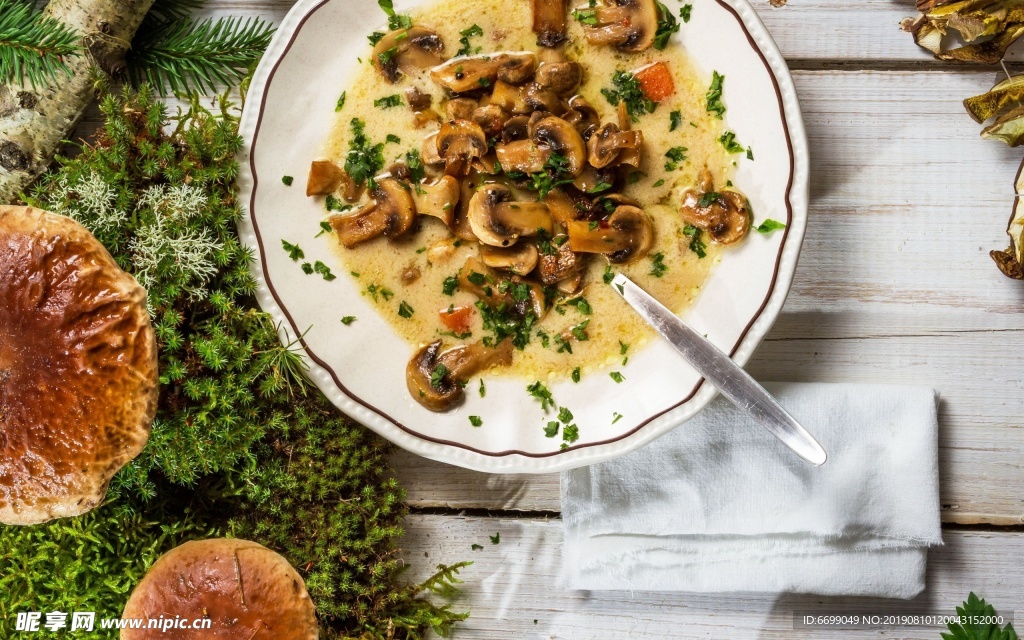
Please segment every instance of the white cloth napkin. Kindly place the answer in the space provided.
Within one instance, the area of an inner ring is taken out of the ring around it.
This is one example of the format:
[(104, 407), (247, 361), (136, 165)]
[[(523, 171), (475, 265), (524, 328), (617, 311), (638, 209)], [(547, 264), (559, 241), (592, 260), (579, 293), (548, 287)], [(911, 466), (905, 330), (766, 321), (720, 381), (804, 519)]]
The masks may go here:
[(563, 584), (570, 589), (780, 593), (784, 592), (912, 598), (924, 589), (927, 548), (942, 544), (939, 509), (936, 393), (928, 388), (858, 384), (776, 383), (765, 386), (824, 446), (830, 458), (820, 469), (805, 463), (725, 400), (719, 398), (695, 418), (640, 450), (608, 462), (563, 473), (561, 486), (564, 529)]

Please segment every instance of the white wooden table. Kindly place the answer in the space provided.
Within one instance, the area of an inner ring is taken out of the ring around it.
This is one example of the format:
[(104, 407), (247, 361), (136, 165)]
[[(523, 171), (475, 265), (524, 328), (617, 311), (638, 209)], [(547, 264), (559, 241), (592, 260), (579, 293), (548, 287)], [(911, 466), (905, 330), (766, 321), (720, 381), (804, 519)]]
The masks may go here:
[[(986, 253), (1008, 245), (1004, 230), (1013, 198), (1013, 178), (1024, 152), (978, 138), (979, 127), (964, 113), (960, 100), (988, 89), (998, 77), (994, 70), (955, 68), (936, 63), (897, 28), (900, 19), (914, 13), (912, 0), (791, 0), (785, 8), (772, 9), (766, 0), (752, 0), (793, 69), (810, 139), (812, 158), (811, 217), (795, 285), (782, 316), (748, 368), (758, 379), (926, 384), (940, 390), (942, 500), (946, 546), (931, 553), (928, 591), (912, 602), (811, 597), (696, 596), (687, 594), (566, 592), (557, 587), (561, 539), (558, 476), (488, 476), (397, 453), (394, 461), (411, 506), (405, 554), (414, 579), (440, 562), (475, 561), (464, 573), (464, 596), (453, 605), (473, 614), (456, 632), (456, 638), (906, 638), (939, 639), (938, 626), (911, 626), (845, 631), (793, 628), (793, 613), (949, 613), (973, 589), (1024, 627), (1024, 284), (1000, 276)], [(257, 15), (278, 23), (291, 6), (291, 0), (211, 0), (203, 15)], [(500, 532), (501, 543), (493, 546), (487, 536)], [(1024, 48), (1009, 57), (1024, 60)]]

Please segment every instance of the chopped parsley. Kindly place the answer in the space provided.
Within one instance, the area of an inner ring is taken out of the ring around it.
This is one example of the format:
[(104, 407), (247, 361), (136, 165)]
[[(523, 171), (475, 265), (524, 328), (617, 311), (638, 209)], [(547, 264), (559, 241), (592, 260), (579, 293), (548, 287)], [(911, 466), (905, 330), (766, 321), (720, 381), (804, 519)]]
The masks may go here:
[(682, 115), (681, 111), (673, 111), (670, 115), (670, 133), (676, 130), (682, 125)]
[(602, 279), (605, 284), (611, 284), (614, 279), (615, 275), (610, 265), (607, 265)]
[(486, 88), (490, 87), (492, 83), (490, 79), (486, 77), (482, 77), (478, 79), (478, 85), (484, 88)]
[(386, 33), (376, 32), (371, 33), (367, 38), (371, 46), (375, 46), (385, 37)]
[(560, 428), (560, 423), (556, 421), (549, 421), (544, 428), (544, 433), (546, 437), (551, 438), (555, 437), (558, 433)]
[(414, 315), (414, 310), (407, 302), (403, 301), (399, 305), (398, 315), (404, 318), (409, 319)]
[(430, 380), (430, 385), (435, 389), (439, 389), (444, 379), (449, 374), (448, 368), (442, 363), (438, 363), (431, 373)]
[[(483, 300), (477, 301), (476, 306), (480, 311), (484, 330), (489, 331), (494, 335), (483, 338), (484, 345), (493, 346), (507, 338), (511, 339), (514, 346), (519, 349), (523, 349), (529, 343), (531, 331), (537, 319), (535, 315), (531, 313), (521, 315), (517, 313), (504, 301), (495, 308), (489, 307)], [(513, 298), (516, 294), (516, 290), (513, 290)]]
[(589, 319), (574, 326), (570, 329), (571, 334), (579, 341), (588, 341), (590, 336), (586, 333), (586, 329), (590, 321)]
[(634, 122), (639, 121), (639, 117), (643, 115), (653, 113), (657, 107), (657, 103), (648, 98), (643, 91), (640, 83), (634, 74), (619, 69), (612, 77), (613, 88), (602, 88), (601, 93), (612, 106), (617, 106), (623, 101), (626, 105), (627, 111)]
[(567, 443), (572, 443), (576, 442), (579, 438), (579, 433), (577, 425), (572, 424), (564, 427), (563, 432), (563, 441)]
[(314, 263), (313, 267), (313, 271), (321, 275), (325, 281), (332, 281), (337, 277), (333, 274), (328, 266), (319, 260)]
[(341, 111), (344, 106), (346, 102), (347, 96), (347, 92), (343, 92), (340, 96), (336, 104), (335, 112)]
[(655, 188), (663, 186), (665, 184), (665, 180), (664, 179), (660, 179), (651, 186)]
[(613, 413), (613, 419), (612, 424), (616, 423), (623, 418), (623, 415), (617, 412)]
[(546, 412), (549, 407), (556, 407), (552, 394), (544, 384), (537, 380), (526, 388), (530, 395), (541, 402), (542, 410)]
[(559, 410), (558, 417), (559, 421), (565, 424), (570, 424), (573, 420), (573, 414), (569, 409), (565, 407), (561, 407)]
[(598, 24), (597, 12), (592, 9), (585, 9), (581, 10), (573, 10), (572, 14), (575, 19), (582, 24), (590, 26), (597, 26)]
[(577, 367), (572, 370), (571, 378), (574, 383), (579, 383), (581, 379), (581, 367)]
[(650, 272), (650, 275), (660, 278), (668, 271), (668, 266), (664, 264), (664, 253), (658, 252), (652, 255), (652, 268)]
[(313, 273), (313, 265), (307, 262), (305, 262), (301, 265), (301, 269), (302, 269), (304, 273), (308, 275)]
[(353, 208), (352, 206), (345, 203), (340, 199), (328, 193), (325, 200), (325, 210), (330, 211), (344, 212)]
[(492, 536), (489, 536), (490, 540), (492, 544), (496, 545), (500, 543), (500, 532)]
[(725, 77), (714, 70), (712, 82), (706, 95), (706, 112), (715, 114), (717, 119), (722, 119), (726, 111), (726, 107), (722, 101), (724, 88), (724, 83)]
[(345, 165), (345, 170), (357, 185), (361, 186), (365, 184), (372, 190), (377, 186), (373, 178), (382, 170), (384, 165), (383, 144), (372, 145), (365, 134), (365, 122), (354, 117), (350, 124), (353, 134), (350, 143), (350, 148)]
[(777, 230), (786, 228), (786, 224), (780, 222), (773, 219), (768, 219), (754, 229), (762, 234), (767, 234)]
[(698, 207), (705, 208), (710, 206), (720, 199), (721, 195), (720, 193), (711, 191), (712, 192), (706, 192), (702, 194), (698, 201)]
[(453, 276), (450, 276), (443, 281), (443, 285), (442, 290), (445, 295), (449, 296), (453, 296), (455, 292), (459, 285), (459, 281), (457, 277)]
[(293, 176), (286, 175), (282, 177), (282, 183), (287, 186), (292, 186), (294, 180)]
[(390, 30), (407, 29), (412, 28), (412, 19), (406, 15), (397, 14), (393, 7), (393, 0), (378, 0), (378, 4), (381, 8), (388, 16), (388, 25)]
[(619, 339), (620, 351), (620, 355), (626, 355), (630, 347), (630, 344), (624, 343), (620, 340)]
[(483, 30), (479, 25), (475, 24), (459, 33), (462, 37), (460, 39), (461, 48), (455, 53), (456, 57), (461, 56), (467, 56), (474, 53), (478, 53), (483, 49), (480, 47), (473, 48), (469, 38), (483, 36)]
[(625, 379), (623, 375), (621, 373), (617, 372), (612, 372), (608, 375), (617, 383), (622, 383)]
[(746, 156), (749, 160), (753, 161), (754, 159), (754, 155), (752, 149), (752, 147), (748, 147), (746, 151)]
[(389, 96), (383, 97), (374, 101), (374, 107), (385, 109), (402, 106), (404, 104), (400, 95), (395, 94)]
[(703, 259), (706, 255), (706, 245), (702, 239), (702, 230), (692, 225), (687, 225), (683, 230), (683, 234), (690, 238), (689, 249), (693, 252), (697, 254), (698, 258)]
[(602, 192), (606, 191), (612, 188), (613, 184), (603, 181), (598, 181), (594, 186), (587, 191), (588, 194), (598, 194)]
[(341, 323), (347, 326), (351, 325), (356, 319), (356, 317), (354, 316), (346, 316), (341, 319)]
[(669, 149), (664, 156), (670, 160), (665, 163), (665, 171), (675, 171), (680, 163), (686, 160), (687, 156), (686, 157), (687, 148), (682, 146)]
[(386, 143), (401, 144), (401, 138), (394, 134), (389, 133), (386, 137)]
[(304, 252), (298, 245), (292, 244), (282, 239), (282, 245), (285, 251), (288, 252), (290, 258), (294, 261), (298, 261), (304, 258)]
[(481, 416), (472, 415), (468, 417), (470, 422), (472, 426), (477, 427), (482, 426), (483, 422)]
[(385, 302), (389, 301), (395, 295), (392, 291), (384, 287), (379, 286), (375, 284), (369, 284), (364, 293), (369, 293), (375, 302), (379, 302), (379, 298), (383, 298)]
[(691, 18), (692, 8), (693, 8), (691, 4), (685, 4), (680, 10), (680, 17), (684, 23), (688, 23)]
[(656, 0), (656, 4), (659, 12), (659, 18), (654, 43), (654, 48), (660, 51), (666, 48), (673, 34), (679, 32), (680, 26), (674, 14), (662, 3)]
[(475, 551), (482, 550), (484, 547), (481, 545), (475, 543), (471, 545), (471, 549)]
[(560, 353), (566, 352), (572, 355), (573, 351), (571, 343), (560, 335), (556, 335), (554, 339), (555, 342), (558, 346), (557, 352)]
[(558, 153), (552, 153), (544, 165), (544, 170), (527, 175), (519, 172), (510, 172), (509, 176), (514, 178), (513, 173), (518, 173), (519, 177), (529, 180), (526, 187), (537, 192), (537, 200), (543, 200), (554, 188), (573, 183), (574, 178), (569, 168), (569, 162), (567, 157)]
[(483, 379), (481, 377), (479, 384), (479, 396), (483, 399), (486, 395), (486, 389), (485, 384)]
[(565, 303), (568, 306), (574, 306), (582, 315), (591, 315), (593, 311), (592, 306), (584, 297), (580, 296)]
[(736, 142), (736, 133), (729, 131), (725, 131), (718, 141), (721, 143), (728, 153), (732, 154), (741, 153), (746, 149), (743, 146)]

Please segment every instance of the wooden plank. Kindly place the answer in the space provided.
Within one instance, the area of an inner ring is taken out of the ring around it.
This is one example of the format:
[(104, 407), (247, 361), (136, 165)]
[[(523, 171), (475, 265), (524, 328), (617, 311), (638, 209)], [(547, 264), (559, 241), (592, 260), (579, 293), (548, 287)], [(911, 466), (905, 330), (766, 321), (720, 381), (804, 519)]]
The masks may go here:
[[(899, 24), (903, 18), (914, 15), (913, 7), (905, 3), (895, 3), (890, 0), (863, 0), (853, 3), (842, 3), (835, 0), (798, 0), (781, 9), (773, 9), (766, 0), (750, 0), (786, 58), (795, 61), (846, 62), (915, 62), (938, 65), (929, 54), (915, 45), (911, 36), (900, 31)], [(203, 11), (202, 15), (216, 16), (237, 15), (253, 15), (276, 22), (280, 21), (293, 4), (293, 0), (218, 0)], [(689, 27), (699, 27), (699, 14), (695, 13)]]
[[(946, 545), (930, 552), (927, 592), (912, 601), (806, 596), (711, 595), (640, 592), (592, 592), (568, 591), (559, 587), (561, 522), (554, 520), (413, 516), (408, 519), (404, 553), (413, 581), (429, 574), (436, 564), (471, 560), (475, 563), (461, 572), (463, 594), (452, 604), (455, 611), (469, 610), (472, 616), (456, 628), (459, 639), (571, 638), (575, 640), (617, 638), (633, 640), (675, 638), (785, 639), (872, 638), (879, 637), (937, 639), (944, 627), (930, 623), (830, 631), (824, 627), (794, 628), (794, 615), (954, 615), (956, 606), (973, 590), (993, 604), (1003, 616), (1024, 616), (1024, 577), (1008, 559), (1024, 556), (1024, 533), (945, 532)], [(500, 532), (500, 544), (492, 545), (488, 537)], [(483, 545), (483, 550), (473, 551), (470, 544)]]

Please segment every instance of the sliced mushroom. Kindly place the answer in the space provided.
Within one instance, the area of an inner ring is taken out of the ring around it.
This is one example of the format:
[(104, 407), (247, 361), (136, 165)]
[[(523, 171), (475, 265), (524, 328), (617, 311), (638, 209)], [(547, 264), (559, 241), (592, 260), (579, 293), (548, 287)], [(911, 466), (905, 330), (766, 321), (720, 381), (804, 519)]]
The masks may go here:
[(575, 221), (568, 224), (569, 247), (573, 252), (605, 254), (612, 264), (628, 264), (645, 256), (649, 251), (653, 243), (653, 226), (648, 216), (640, 208), (629, 206), (619, 206), (607, 220), (598, 222)]
[(535, 235), (542, 230), (550, 234), (552, 230), (552, 220), (547, 205), (541, 202), (513, 202), (511, 189), (501, 184), (484, 184), (474, 195), (468, 208), (468, 218), (472, 231), (480, 242), (491, 246), (510, 247), (521, 237)]
[(532, 316), (535, 321), (542, 319), (547, 312), (547, 303), (543, 288), (535, 282), (524, 280), (518, 276), (502, 278), (478, 259), (470, 256), (459, 273), (459, 288), (476, 296), (492, 309), (501, 308), (522, 319)]
[(479, 298), (484, 300), (493, 307), (500, 303), (501, 299), (496, 293), (496, 287), (500, 279), (498, 275), (494, 272), (475, 256), (470, 256), (458, 273), (459, 288), (474, 295)]
[(530, 126), (530, 138), (539, 147), (547, 147), (565, 158), (568, 171), (573, 177), (580, 175), (586, 165), (587, 159), (587, 145), (573, 125), (558, 117), (550, 116), (541, 119)]
[(422, 148), (421, 157), (424, 163), (431, 166), (435, 166), (443, 164), (444, 160), (438, 152), (437, 133), (433, 133), (425, 137)]
[(407, 367), (406, 377), (408, 390), (414, 399), (427, 409), (436, 412), (446, 411), (457, 405), (464, 397), (463, 384), (478, 372), (498, 366), (508, 366), (512, 363), (513, 345), (506, 339), (494, 347), (488, 347), (480, 343), (460, 346), (445, 352), (440, 352), (442, 342), (438, 341), (424, 347), (414, 354)]
[(527, 114), (532, 110), (525, 100), (525, 96), (526, 88), (514, 86), (510, 84), (502, 82), (497, 82), (494, 86), (488, 104), (500, 107), (511, 114)]
[(532, 0), (533, 30), (538, 36), (537, 42), (540, 47), (556, 47), (568, 41), (567, 30), (567, 0)]
[(562, 97), (570, 97), (580, 85), (583, 77), (583, 67), (577, 62), (573, 61), (541, 64), (536, 73), (535, 82), (541, 87), (553, 92)]
[(438, 84), (457, 94), (472, 92), (492, 87), (501, 77), (503, 82), (509, 83), (505, 78), (514, 79), (525, 77), (525, 81), (531, 78), (536, 68), (536, 56), (531, 52), (514, 52), (510, 53), (491, 54), (456, 58), (435, 67), (431, 70), (431, 78)]
[(398, 180), (387, 178), (379, 181), (372, 194), (374, 203), (351, 214), (337, 215), (330, 217), (329, 222), (339, 239), (346, 248), (351, 248), (382, 235), (392, 237), (398, 236), (406, 232), (413, 224), (416, 210), (414, 201), (408, 186)]
[(546, 112), (558, 116), (565, 115), (569, 109), (568, 105), (559, 95), (554, 92), (541, 87), (535, 83), (531, 83), (525, 89), (522, 95), (522, 100), (528, 113), (537, 112)]
[(343, 198), (350, 203), (358, 200), (362, 190), (344, 170), (334, 162), (326, 160), (312, 161), (308, 178), (306, 192), (306, 196), (316, 196), (332, 194), (341, 188)]
[(581, 290), (583, 282), (583, 273), (576, 273), (576, 274), (568, 278), (557, 283), (556, 288), (559, 292), (565, 295), (574, 295)]
[(474, 160), (483, 156), (488, 152), (488, 145), (486, 136), (479, 125), (469, 120), (453, 120), (445, 124), (438, 134), (436, 141), (438, 154), (444, 159), (446, 174), (461, 177), (467, 176)]
[(445, 112), (450, 120), (471, 120), (474, 112), (479, 106), (478, 101), (468, 98), (454, 98), (445, 103)]
[[(580, 272), (584, 265), (583, 256), (575, 252), (569, 247), (567, 241), (560, 244), (552, 243), (557, 248), (555, 253), (541, 256), (538, 271), (544, 285), (554, 285), (572, 277)], [(564, 235), (560, 239), (565, 240)]]
[(542, 201), (547, 205), (553, 220), (564, 227), (569, 222), (577, 219), (579, 212), (575, 204), (569, 196), (561, 188), (553, 188)]
[(410, 108), (413, 112), (421, 112), (431, 109), (433, 99), (431, 95), (422, 91), (416, 87), (411, 87), (406, 90), (405, 95)]
[(569, 101), (570, 110), (562, 117), (575, 126), (583, 139), (588, 141), (593, 134), (600, 126), (600, 117), (596, 109), (587, 101), (581, 96), (573, 96)]
[(500, 135), (506, 122), (510, 119), (511, 114), (499, 105), (495, 104), (489, 104), (476, 108), (470, 115), (470, 119), (479, 125), (486, 134), (491, 137), (496, 137)]
[(715, 191), (710, 172), (705, 168), (699, 177), (699, 188), (689, 189), (684, 193), (681, 214), (683, 221), (707, 232), (717, 244), (732, 244), (744, 238), (750, 226), (750, 215), (745, 197), (737, 191), (731, 190)]
[(455, 215), (461, 192), (461, 187), (459, 181), (451, 176), (445, 175), (432, 184), (419, 185), (413, 189), (413, 198), (417, 214), (432, 216), (440, 220), (450, 228), (454, 225)]
[(443, 62), (444, 42), (436, 33), (420, 26), (414, 26), (409, 29), (402, 29), (390, 32), (375, 45), (373, 52), (373, 65), (388, 82), (396, 84), (402, 73), (411, 74), (435, 67)]
[(496, 154), (490, 153), (473, 161), (473, 168), (476, 172), (490, 176), (495, 176), (501, 173), (500, 166)]
[(630, 160), (630, 152), (640, 149), (643, 143), (643, 135), (641, 131), (632, 131), (622, 132), (616, 124), (608, 123), (602, 127), (592, 135), (588, 143), (589, 161), (592, 166), (599, 169), (621, 163), (623, 154)]
[(472, 242), (478, 241), (470, 226), (468, 215), (470, 204), (475, 193), (478, 185), (482, 184), (486, 177), (475, 169), (472, 169), (469, 177), (461, 181), (460, 194), (460, 199), (456, 211), (455, 225), (453, 229), (455, 236), (461, 240)]
[(523, 140), (529, 138), (529, 131), (530, 117), (523, 115), (518, 115), (511, 118), (504, 124), (501, 134), (501, 142), (507, 143), (518, 140)]
[(506, 271), (522, 276), (527, 276), (536, 268), (540, 257), (538, 249), (532, 244), (521, 242), (509, 248), (502, 248), (483, 245), (479, 248), (482, 262), (489, 267)]
[(552, 153), (551, 149), (547, 147), (540, 147), (530, 140), (518, 140), (505, 144), (498, 144), (495, 149), (498, 161), (505, 172), (516, 171), (529, 174), (543, 171)]
[(616, 178), (614, 169), (610, 168), (602, 170), (597, 169), (588, 163), (582, 172), (573, 180), (573, 186), (583, 193), (594, 195), (606, 192), (615, 184)]
[(584, 25), (585, 37), (590, 44), (614, 46), (624, 51), (643, 51), (654, 45), (659, 19), (659, 10), (655, 0), (603, 0), (603, 5), (594, 10), (596, 25)]

